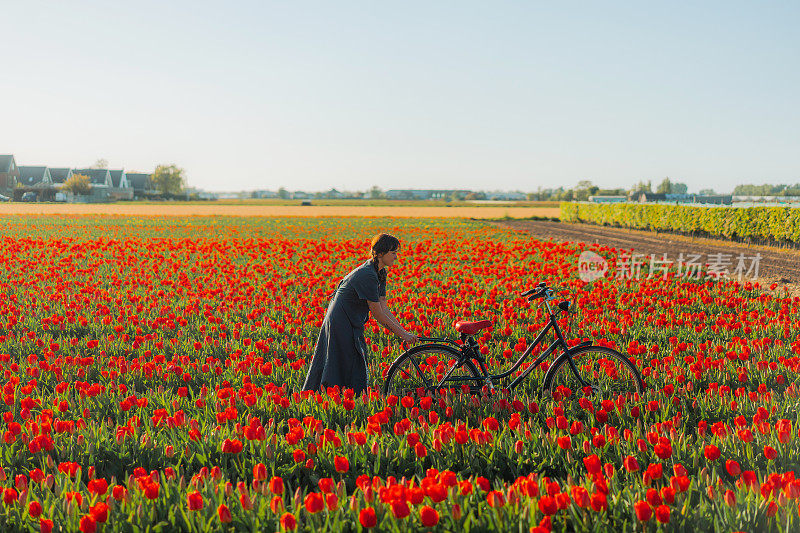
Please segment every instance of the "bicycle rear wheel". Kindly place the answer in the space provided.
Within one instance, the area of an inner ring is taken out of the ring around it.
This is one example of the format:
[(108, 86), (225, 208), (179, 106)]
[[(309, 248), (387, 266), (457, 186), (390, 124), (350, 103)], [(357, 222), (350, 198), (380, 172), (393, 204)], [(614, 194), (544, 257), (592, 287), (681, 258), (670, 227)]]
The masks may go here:
[(445, 345), (429, 345), (410, 349), (395, 360), (387, 371), (384, 386), (384, 395), (411, 396), (429, 396), (441, 389), (452, 389), (461, 390), (463, 384), (469, 385), (471, 391), (479, 389), (482, 381), (481, 375), (474, 363), (470, 360), (465, 361), (461, 366), (455, 369), (445, 382), (439, 384), (460, 355), (458, 351)]
[(578, 400), (585, 397), (593, 401), (606, 399), (615, 400), (621, 395), (627, 399), (635, 393), (644, 391), (644, 383), (635, 365), (624, 355), (614, 350), (599, 346), (588, 346), (577, 351), (571, 355), (581, 379), (588, 385), (583, 386), (572, 369), (567, 357), (560, 357), (546, 377), (544, 387), (554, 399)]

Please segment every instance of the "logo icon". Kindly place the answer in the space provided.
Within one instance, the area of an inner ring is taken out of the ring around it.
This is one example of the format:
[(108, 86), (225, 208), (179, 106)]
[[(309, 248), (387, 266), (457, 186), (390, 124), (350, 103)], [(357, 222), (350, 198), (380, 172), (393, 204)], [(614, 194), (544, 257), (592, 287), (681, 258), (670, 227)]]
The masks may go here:
[(608, 264), (605, 258), (592, 251), (583, 251), (579, 257), (578, 262), (578, 273), (581, 280), (588, 283), (592, 282), (603, 277), (608, 269)]

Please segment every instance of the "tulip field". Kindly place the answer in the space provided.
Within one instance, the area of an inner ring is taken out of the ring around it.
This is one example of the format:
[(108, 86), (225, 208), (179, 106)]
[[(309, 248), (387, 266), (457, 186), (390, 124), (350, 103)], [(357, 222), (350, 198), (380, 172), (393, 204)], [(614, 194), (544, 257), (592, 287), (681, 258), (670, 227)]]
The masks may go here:
[[(6, 216), (0, 232), (0, 363), (2, 378), (0, 466), (0, 531), (496, 531), (800, 531), (800, 422), (800, 334), (799, 300), (775, 285), (717, 280), (604, 278), (587, 285), (577, 275), (577, 257), (588, 248), (613, 261), (617, 251), (594, 244), (539, 242), (527, 235), (477, 221), (449, 219), (37, 216)], [(510, 366), (547, 320), (541, 309), (517, 295), (541, 280), (565, 288), (575, 312), (561, 319), (571, 344), (591, 340), (628, 354), (646, 380), (646, 392), (635, 397), (573, 402), (538, 395), (546, 364), (512, 392), (500, 388), (477, 395), (455, 391), (425, 397), (383, 397), (382, 376), (404, 347), (372, 318), (366, 327), (372, 388), (357, 398), (352, 390), (300, 391), (329, 298), (340, 279), (367, 258), (370, 238), (383, 230), (401, 239), (400, 259), (388, 273), (388, 304), (400, 322), (418, 335), (455, 337), (456, 320), (489, 318), (495, 326), (476, 337), (493, 371)]]

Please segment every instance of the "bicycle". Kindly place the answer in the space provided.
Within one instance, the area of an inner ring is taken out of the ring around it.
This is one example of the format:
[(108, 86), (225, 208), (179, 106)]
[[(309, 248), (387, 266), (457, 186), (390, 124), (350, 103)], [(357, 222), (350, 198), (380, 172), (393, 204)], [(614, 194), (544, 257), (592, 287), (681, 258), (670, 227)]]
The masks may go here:
[[(635, 365), (624, 355), (607, 347), (592, 345), (592, 341), (584, 341), (572, 347), (568, 346), (551, 305), (557, 298), (558, 289), (540, 283), (534, 288), (520, 294), (530, 302), (542, 297), (548, 316), (548, 322), (511, 368), (497, 374), (489, 374), (486, 362), (473, 335), (493, 326), (490, 320), (456, 322), (455, 329), (460, 335), (461, 344), (446, 338), (425, 337), (418, 339), (425, 343), (408, 349), (393, 362), (385, 374), (384, 395), (432, 395), (443, 389), (469, 388), (470, 393), (478, 395), (485, 385), (491, 390), (502, 380), (512, 375), (544, 339), (546, 334), (553, 328), (556, 339), (536, 358), (534, 362), (504, 388), (513, 390), (559, 347), (561, 352), (546, 371), (539, 395), (546, 390), (554, 400), (583, 397), (615, 400), (621, 395), (630, 396), (644, 391), (644, 383)], [(561, 312), (568, 313), (572, 302), (565, 300), (554, 304)]]

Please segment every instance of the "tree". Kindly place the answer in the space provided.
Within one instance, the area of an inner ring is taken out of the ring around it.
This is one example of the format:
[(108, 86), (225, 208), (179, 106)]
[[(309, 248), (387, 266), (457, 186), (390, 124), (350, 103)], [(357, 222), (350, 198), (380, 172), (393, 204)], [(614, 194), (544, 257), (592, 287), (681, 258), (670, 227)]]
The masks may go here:
[(687, 184), (683, 183), (679, 183), (677, 182), (672, 184), (671, 191), (674, 194), (685, 194), (688, 192), (688, 188)]
[(87, 195), (91, 193), (91, 189), (90, 178), (87, 176), (79, 174), (73, 174), (65, 183), (62, 190), (78, 195)]
[(284, 187), (280, 187), (277, 192), (278, 197), (281, 199), (290, 199), (291, 196), (289, 192)]
[(169, 165), (161, 165), (157, 166), (151, 178), (153, 186), (164, 196), (176, 195), (180, 194), (185, 186), (184, 170), (173, 164)]
[(89, 168), (96, 169), (107, 169), (108, 167), (108, 162), (106, 159), (100, 158), (95, 161), (95, 163)]
[(640, 180), (631, 190), (632, 193), (638, 193), (645, 192), (652, 193), (652, 186), (650, 180), (646, 183)]
[(709, 189), (701, 189), (698, 194), (700, 195), (707, 196), (713, 196), (717, 194), (713, 189), (707, 188)]
[(659, 184), (657, 188), (656, 193), (661, 194), (667, 194), (672, 193), (672, 184), (668, 177), (665, 177), (663, 181)]
[(380, 187), (376, 186), (374, 186), (370, 188), (369, 193), (369, 198), (374, 199), (379, 199), (384, 197), (383, 191), (382, 191)]
[(464, 198), (469, 201), (480, 200), (485, 200), (487, 195), (483, 192), (471, 192)]
[(626, 194), (625, 189), (617, 188), (619, 189), (600, 189), (594, 194), (598, 196), (625, 196)]
[(465, 196), (461, 191), (453, 191), (450, 195), (448, 201), (463, 201)]

